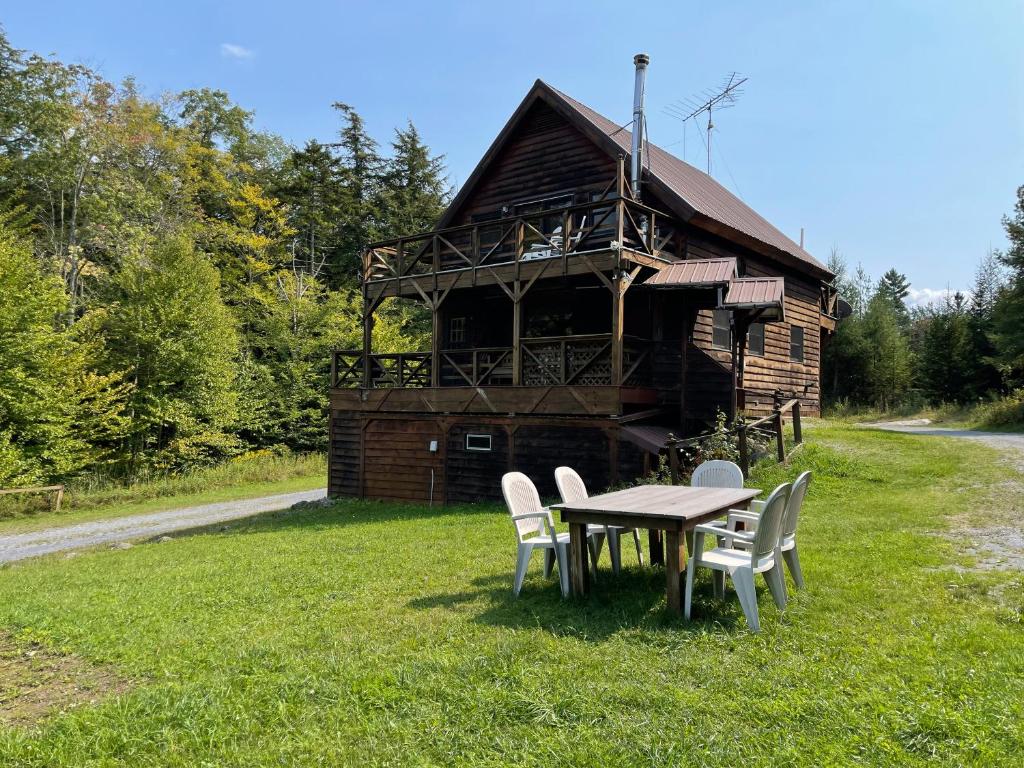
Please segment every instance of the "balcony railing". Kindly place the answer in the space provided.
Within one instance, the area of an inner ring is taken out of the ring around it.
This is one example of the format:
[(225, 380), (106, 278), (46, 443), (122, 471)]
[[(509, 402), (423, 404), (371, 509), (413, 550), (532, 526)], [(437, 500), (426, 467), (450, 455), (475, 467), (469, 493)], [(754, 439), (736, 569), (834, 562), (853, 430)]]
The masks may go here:
[(626, 198), (605, 198), (588, 203), (417, 234), (371, 244), (363, 253), (362, 275), (365, 282), (416, 277), (453, 270), (481, 268), (554, 259), (566, 260), (577, 255), (620, 246), (636, 253), (655, 258), (673, 258), (677, 256), (677, 232), (669, 217), (647, 206)]
[[(628, 337), (623, 342), (622, 382), (613, 382), (612, 340), (611, 333), (557, 337), (526, 338), (521, 340), (522, 362), (521, 384), (525, 386), (583, 386), (620, 384), (628, 386), (651, 386), (654, 380), (655, 342)], [(510, 386), (516, 384), (513, 367), (514, 347), (509, 346), (440, 351), (438, 382), (443, 387), (474, 386)], [(431, 387), (433, 360), (430, 352), (370, 354), (370, 388)], [(332, 380), (334, 388), (365, 387), (363, 353), (357, 350), (335, 351)]]

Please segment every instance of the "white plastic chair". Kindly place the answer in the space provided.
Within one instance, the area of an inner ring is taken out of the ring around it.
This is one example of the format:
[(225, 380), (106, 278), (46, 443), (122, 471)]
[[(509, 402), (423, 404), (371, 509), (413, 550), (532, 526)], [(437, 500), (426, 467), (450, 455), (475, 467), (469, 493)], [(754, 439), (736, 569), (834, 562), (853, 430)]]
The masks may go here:
[[(733, 581), (749, 628), (754, 632), (760, 631), (754, 574), (763, 573), (777, 606), (784, 610), (786, 603), (785, 589), (779, 557), (779, 534), (791, 487), (789, 483), (778, 486), (768, 498), (760, 515), (758, 528), (750, 538), (750, 546), (744, 549), (728, 546), (719, 546), (707, 552), (703, 551), (704, 535), (722, 536), (723, 528), (712, 525), (699, 525), (694, 528), (694, 551), (688, 563), (684, 602), (684, 617), (690, 619), (693, 584), (696, 568), (702, 566), (714, 570), (714, 589), (717, 597), (724, 596), (724, 578), (727, 573)], [(739, 533), (732, 533), (730, 537), (736, 537)]]
[[(797, 588), (802, 589), (805, 584), (799, 560), (796, 539), (796, 531), (800, 513), (812, 476), (811, 471), (805, 471), (799, 475), (793, 484), (787, 503), (781, 526), (779, 547), (783, 558)], [(725, 526), (728, 531), (737, 532), (737, 523), (743, 523), (745, 529), (740, 534), (751, 533), (757, 530), (766, 502), (752, 501), (749, 511), (731, 510)], [(744, 548), (749, 547), (750, 536), (720, 536), (719, 543)]]
[[(588, 528), (588, 535), (592, 543), (590, 548), (595, 571), (600, 553), (602, 535), (607, 537), (613, 572), (618, 575), (621, 569), (621, 534), (632, 532), (640, 565), (643, 566), (643, 556), (638, 529), (619, 526), (606, 526), (590, 524)], [(584, 482), (577, 472), (570, 467), (562, 466), (555, 469), (555, 479), (562, 501), (566, 503), (588, 498), (589, 495)]]
[(691, 477), (691, 486), (696, 487), (731, 488), (744, 488), (744, 476), (739, 466), (733, 462), (721, 460), (710, 460), (704, 462), (695, 469)]
[(502, 477), (502, 492), (516, 530), (518, 540), (517, 561), (513, 590), (515, 595), (519, 595), (530, 559), (535, 549), (545, 549), (545, 577), (550, 575), (553, 563), (557, 561), (560, 582), (563, 597), (567, 597), (569, 592), (568, 563), (569, 534), (556, 532), (550, 511), (542, 506), (535, 485), (525, 474), (518, 472), (509, 472)]

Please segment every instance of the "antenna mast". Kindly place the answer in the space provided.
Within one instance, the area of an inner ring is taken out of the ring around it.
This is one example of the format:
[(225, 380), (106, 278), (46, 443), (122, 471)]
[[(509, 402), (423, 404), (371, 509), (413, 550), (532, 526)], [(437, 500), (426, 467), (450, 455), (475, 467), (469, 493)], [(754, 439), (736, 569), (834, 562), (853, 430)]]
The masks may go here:
[(712, 115), (713, 111), (733, 107), (743, 92), (742, 86), (749, 79), (733, 71), (724, 81), (722, 85), (717, 91), (707, 90), (696, 96), (674, 102), (664, 108), (664, 113), (679, 120), (684, 123), (684, 132), (686, 121), (693, 119), (695, 123), (698, 117), (706, 112), (707, 116), (706, 132), (707, 174), (711, 175), (712, 159), (712, 133), (714, 126)]

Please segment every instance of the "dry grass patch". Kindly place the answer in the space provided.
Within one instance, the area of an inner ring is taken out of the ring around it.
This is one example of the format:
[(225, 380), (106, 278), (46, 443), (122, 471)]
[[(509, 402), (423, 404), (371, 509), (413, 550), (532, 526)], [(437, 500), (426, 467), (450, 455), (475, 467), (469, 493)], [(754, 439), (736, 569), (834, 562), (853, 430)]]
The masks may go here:
[(77, 656), (60, 654), (33, 643), (19, 643), (9, 634), (0, 632), (0, 724), (7, 726), (32, 726), (49, 716), (61, 713), (81, 705), (94, 704), (107, 697), (127, 690), (129, 684), (109, 667), (93, 664)]

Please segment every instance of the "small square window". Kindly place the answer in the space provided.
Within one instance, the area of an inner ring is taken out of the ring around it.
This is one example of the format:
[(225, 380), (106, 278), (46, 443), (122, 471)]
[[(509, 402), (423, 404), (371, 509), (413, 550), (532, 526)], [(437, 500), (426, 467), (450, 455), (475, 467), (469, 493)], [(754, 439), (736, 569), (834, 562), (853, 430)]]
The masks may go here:
[(466, 434), (465, 439), (465, 449), (468, 451), (475, 451), (488, 452), (492, 450), (492, 436), (488, 434)]
[(449, 342), (452, 346), (463, 344), (465, 340), (466, 317), (452, 317), (449, 322)]
[(747, 346), (748, 354), (758, 356), (764, 356), (765, 342), (765, 325), (762, 323), (752, 323), (749, 327), (747, 341)]
[(712, 347), (716, 349), (722, 349), (729, 350), (731, 347), (731, 313), (727, 310), (721, 310), (717, 309), (713, 311), (712, 325), (713, 323)]
[(804, 328), (795, 325), (790, 328), (790, 356), (792, 361), (800, 362), (804, 362)]

